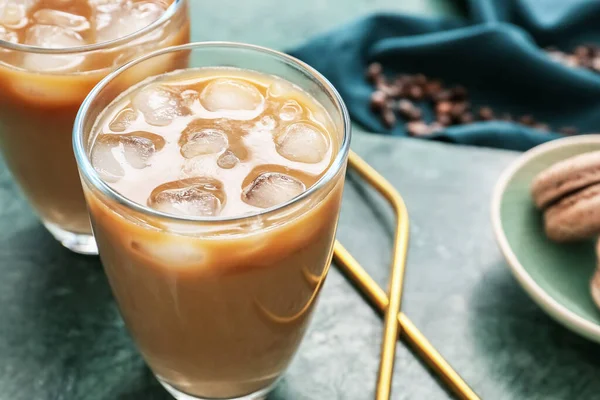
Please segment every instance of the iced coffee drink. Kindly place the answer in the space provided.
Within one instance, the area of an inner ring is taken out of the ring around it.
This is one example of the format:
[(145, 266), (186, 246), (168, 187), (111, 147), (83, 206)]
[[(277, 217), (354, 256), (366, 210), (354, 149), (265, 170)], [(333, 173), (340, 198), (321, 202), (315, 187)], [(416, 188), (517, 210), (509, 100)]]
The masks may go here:
[[(43, 223), (57, 239), (70, 249), (83, 253), (96, 253), (96, 246), (91, 234), (91, 229), (71, 145), (71, 132), (76, 113), (83, 100), (97, 82), (118, 66), (142, 54), (161, 48), (189, 42), (189, 24), (185, 0), (0, 0), (0, 149), (9, 168)], [(170, 70), (178, 66), (164, 65), (162, 70)]]
[[(83, 104), (75, 129), (74, 145), (101, 259), (127, 326), (145, 359), (161, 383), (178, 399), (259, 399), (269, 391), (288, 365), (300, 344), (330, 264), (342, 193), (349, 140), (349, 126), (345, 109), (332, 86), (313, 70), (293, 58), (268, 50), (244, 45), (207, 43), (170, 48), (156, 57), (183, 52), (189, 55), (190, 67), (146, 79), (121, 93), (115, 91), (127, 69), (104, 80)], [(153, 61), (154, 56), (130, 64), (131, 69)]]

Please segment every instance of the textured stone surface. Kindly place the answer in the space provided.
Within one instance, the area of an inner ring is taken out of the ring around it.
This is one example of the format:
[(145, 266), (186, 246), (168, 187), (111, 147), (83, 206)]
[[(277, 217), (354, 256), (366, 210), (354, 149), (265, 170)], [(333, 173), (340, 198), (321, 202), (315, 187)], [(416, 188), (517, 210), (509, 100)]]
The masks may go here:
[[(412, 235), (404, 307), (410, 318), (485, 399), (594, 399), (600, 392), (600, 348), (568, 332), (545, 316), (526, 296), (512, 278), (494, 242), (488, 217), (491, 189), (501, 170), (517, 155), (513, 153), (359, 134), (354, 136), (353, 148), (390, 180), (404, 195), (411, 215)], [(54, 242), (32, 215), (0, 159), (0, 400), (166, 400), (170, 398), (154, 379), (135, 350), (119, 316), (98, 259), (72, 255)], [(311, 327), (293, 365), (270, 399), (285, 400), (372, 399), (377, 370), (381, 328), (380, 319), (336, 270), (332, 268)], [(310, 36), (365, 12), (383, 8), (415, 11), (448, 10), (442, 1), (355, 0), (344, 2), (306, 0), (293, 6), (273, 0), (204, 2), (192, 0), (194, 13), (194, 39), (245, 41), (284, 49)], [(382, 286), (386, 282), (390, 258), (392, 213), (381, 199), (351, 175), (346, 188), (338, 237)], [(445, 399), (450, 398), (409, 351), (401, 344), (398, 349), (393, 399)], [(233, 17), (227, 14), (232, 8), (238, 10)]]

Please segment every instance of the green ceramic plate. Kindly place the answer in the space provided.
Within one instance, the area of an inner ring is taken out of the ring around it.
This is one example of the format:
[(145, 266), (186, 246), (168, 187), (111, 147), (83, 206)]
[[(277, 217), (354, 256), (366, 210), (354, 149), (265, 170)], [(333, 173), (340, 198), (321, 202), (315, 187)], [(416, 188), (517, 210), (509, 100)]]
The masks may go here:
[(543, 169), (558, 161), (577, 154), (591, 151), (600, 150), (600, 135), (586, 135), (561, 139), (541, 145), (525, 153), (504, 171), (496, 185), (492, 201), (492, 221), (497, 241), (515, 277), (528, 294), (552, 317), (570, 329), (590, 339), (600, 342), (600, 312), (595, 306), (590, 295), (589, 282), (597, 264), (593, 242), (563, 245), (552, 242), (546, 238), (543, 229), (542, 214), (533, 206), (529, 189), (533, 177)]

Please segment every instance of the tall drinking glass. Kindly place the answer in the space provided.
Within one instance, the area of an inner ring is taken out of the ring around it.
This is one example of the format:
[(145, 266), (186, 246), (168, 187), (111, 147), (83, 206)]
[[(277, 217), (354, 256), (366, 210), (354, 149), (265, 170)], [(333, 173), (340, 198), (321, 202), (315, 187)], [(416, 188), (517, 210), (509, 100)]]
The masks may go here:
[[(118, 66), (143, 53), (189, 42), (189, 20), (186, 0), (153, 1), (113, 0), (95, 0), (76, 2), (45, 2), (34, 0), (10, 0), (0, 3), (0, 150), (10, 170), (45, 226), (59, 242), (73, 251), (85, 254), (96, 254), (97, 250), (91, 229), (71, 144), (72, 128), (77, 111), (85, 97), (99, 81)], [(155, 66), (159, 70), (177, 67), (172, 65)], [(87, 15), (75, 15), (59, 9), (59, 5), (69, 11)], [(57, 9), (50, 8), (55, 3)]]
[[(196, 43), (158, 51), (127, 64), (105, 78), (91, 92), (82, 105), (75, 124), (73, 143), (101, 259), (127, 327), (146, 361), (164, 387), (178, 399), (261, 399), (272, 387), (290, 363), (302, 339), (330, 264), (341, 202), (350, 138), (350, 124), (347, 111), (339, 95), (327, 80), (309, 66), (294, 58), (276, 51), (249, 45), (230, 43)], [(281, 204), (246, 214), (223, 217), (190, 217), (167, 214), (124, 196), (101, 178), (93, 166), (91, 155), (97, 122), (109, 105), (134, 83), (152, 75), (153, 66), (172, 58), (187, 61), (188, 71), (210, 67), (230, 67), (282, 78), (302, 89), (322, 106), (334, 144), (331, 160), (320, 179), (297, 196)]]

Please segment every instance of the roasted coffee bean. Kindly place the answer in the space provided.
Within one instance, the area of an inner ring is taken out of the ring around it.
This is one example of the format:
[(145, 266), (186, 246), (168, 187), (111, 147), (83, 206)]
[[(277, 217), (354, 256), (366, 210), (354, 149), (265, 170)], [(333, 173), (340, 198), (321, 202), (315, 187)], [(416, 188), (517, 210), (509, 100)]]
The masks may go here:
[(425, 123), (421, 121), (414, 121), (406, 124), (406, 128), (408, 133), (412, 136), (423, 136), (431, 134), (432, 132), (431, 128)]
[(592, 67), (595, 71), (600, 72), (600, 57), (596, 57), (592, 59), (591, 63)]
[(598, 56), (600, 52), (600, 48), (598, 45), (594, 44), (588, 44), (587, 46), (589, 50), (590, 54), (590, 57), (596, 57)]
[(428, 81), (426, 85), (425, 86), (425, 91), (426, 95), (432, 97), (434, 96), (442, 90), (442, 85), (441, 81), (437, 80), (431, 80), (433, 81)]
[(452, 99), (458, 101), (460, 101), (465, 100), (468, 94), (466, 88), (460, 85), (457, 85), (451, 89), (452, 95)]
[(452, 111), (453, 105), (451, 102), (447, 101), (441, 101), (436, 104), (436, 109), (435, 107), (436, 114), (448, 114)]
[(573, 67), (578, 67), (580, 64), (580, 62), (578, 58), (572, 55), (567, 55), (563, 60), (563, 61), (566, 66)]
[(462, 124), (469, 124), (473, 122), (474, 121), (474, 117), (472, 113), (470, 112), (466, 112), (459, 117), (459, 122)]
[(388, 101), (388, 97), (385, 92), (384, 92), (380, 90), (375, 90), (371, 95), (370, 103), (372, 111), (380, 111), (385, 108)]
[(424, 92), (422, 87), (415, 85), (410, 85), (407, 90), (407, 94), (409, 98), (410, 98), (417, 101), (422, 100), (424, 96)]
[(448, 126), (452, 125), (453, 121), (453, 120), (449, 114), (438, 114), (436, 117), (436, 122), (443, 126)]
[(389, 97), (396, 98), (394, 97), (399, 97), (401, 94), (401, 88), (394, 84), (390, 84), (386, 81), (380, 82), (382, 83), (377, 84), (377, 89), (383, 92)]
[(425, 86), (427, 83), (427, 77), (423, 74), (417, 74), (413, 76), (413, 83), (420, 86)]
[(453, 104), (450, 111), (450, 115), (454, 118), (458, 118), (468, 110), (469, 106), (470, 106), (468, 102), (459, 102)]
[(594, 70), (594, 58), (586, 58), (584, 59), (580, 59), (579, 61), (579, 65), (584, 68), (591, 69), (589, 70)]
[(452, 100), (453, 95), (451, 91), (446, 89), (443, 89), (433, 95), (432, 96), (432, 100), (435, 102), (441, 102), (448, 101)]
[(519, 123), (530, 126), (534, 124), (535, 124), (536, 121), (535, 120), (531, 115), (522, 115), (518, 120)]
[(404, 74), (400, 74), (394, 79), (395, 84), (404, 86), (412, 84), (413, 79), (412, 78), (410, 75)]
[(391, 128), (395, 126), (396, 122), (396, 117), (392, 108), (388, 107), (384, 108), (386, 109), (383, 109), (381, 114), (382, 120), (384, 124), (387, 128)]
[(559, 132), (565, 135), (573, 135), (577, 134), (578, 131), (576, 127), (570, 126), (564, 126), (566, 127), (561, 127), (559, 130)]
[(548, 124), (542, 123), (535, 123), (537, 124), (533, 125), (533, 128), (538, 130), (547, 132), (550, 131), (550, 128)]
[(575, 48), (574, 53), (575, 56), (581, 59), (592, 57), (593, 55), (592, 49), (588, 46), (580, 45)]
[(422, 114), (420, 109), (414, 105), (410, 100), (403, 99), (398, 102), (398, 108), (400, 115), (404, 118), (408, 120), (416, 120), (420, 119)]
[(383, 68), (381, 64), (377, 62), (376, 62), (369, 64), (366, 74), (367, 79), (372, 82), (377, 82), (378, 78), (382, 76), (383, 72)]
[(491, 108), (489, 107), (480, 107), (479, 110), (478, 114), (480, 119), (485, 121), (494, 119), (494, 114)]

